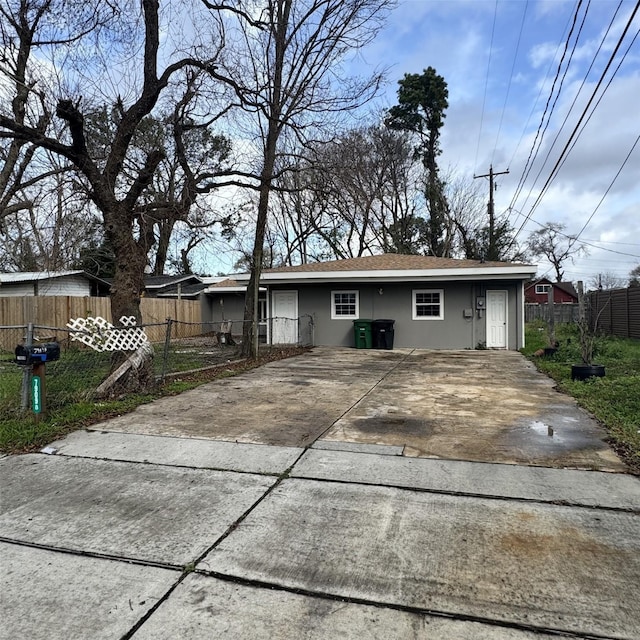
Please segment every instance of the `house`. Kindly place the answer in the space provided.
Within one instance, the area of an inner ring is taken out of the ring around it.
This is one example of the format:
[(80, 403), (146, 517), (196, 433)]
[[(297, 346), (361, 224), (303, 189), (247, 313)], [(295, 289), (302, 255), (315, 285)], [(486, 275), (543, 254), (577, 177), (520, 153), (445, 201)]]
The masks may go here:
[[(394, 254), (385, 254), (265, 270), (262, 274), (259, 312), (269, 343), (298, 343), (301, 323), (285, 320), (308, 318), (312, 322), (315, 345), (352, 346), (354, 342), (353, 321), (361, 319), (394, 319), (396, 347), (447, 349), (464, 349), (477, 347), (519, 349), (524, 345), (524, 283), (535, 275), (537, 266), (517, 263), (493, 262)], [(211, 321), (220, 315), (221, 306), (227, 319), (241, 319), (248, 274), (235, 274), (233, 278), (215, 284), (204, 291), (209, 302), (202, 306)]]
[[(203, 290), (206, 295), (203, 305), (203, 321), (215, 324), (232, 321), (234, 325), (232, 329), (233, 334), (242, 334), (242, 325), (244, 314), (246, 283), (248, 276), (241, 283), (233, 277), (220, 279)], [(267, 311), (267, 287), (260, 287), (258, 305), (258, 317), (259, 325), (258, 330), (261, 341), (266, 343), (268, 334)]]
[(154, 276), (146, 275), (144, 279), (144, 293), (145, 297), (165, 297), (180, 298), (185, 297), (192, 298), (197, 298), (202, 290), (207, 286), (199, 276), (191, 275), (164, 275)]
[(571, 282), (553, 282), (546, 278), (541, 278), (525, 284), (525, 303), (548, 304), (548, 290), (553, 289), (553, 302), (556, 304), (578, 303), (578, 294)]
[(110, 283), (107, 281), (81, 270), (59, 271), (0, 273), (0, 297), (62, 296), (83, 297), (100, 297), (109, 295)]

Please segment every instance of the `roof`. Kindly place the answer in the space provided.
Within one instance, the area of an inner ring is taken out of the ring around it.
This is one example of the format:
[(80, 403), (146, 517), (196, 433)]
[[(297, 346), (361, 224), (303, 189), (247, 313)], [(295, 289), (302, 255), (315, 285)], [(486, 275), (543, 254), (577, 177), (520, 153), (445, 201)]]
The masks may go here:
[[(208, 286), (204, 291), (206, 293), (245, 292), (247, 288), (246, 282), (238, 282), (233, 276), (219, 281)], [(260, 291), (265, 291), (265, 287), (260, 287)]]
[(472, 260), (415, 255), (389, 253), (385, 254), (322, 262), (309, 263), (297, 266), (289, 266), (270, 269), (265, 269), (263, 273), (338, 271), (362, 271), (423, 270), (461, 268), (480, 268), (509, 266), (518, 263), (496, 262), (483, 262), (479, 260)]
[[(312, 263), (296, 266), (290, 266), (264, 270), (261, 277), (261, 282), (342, 281), (349, 280), (356, 281), (377, 280), (405, 281), (430, 279), (437, 280), (511, 279), (529, 279), (535, 275), (537, 267), (529, 264), (502, 262), (483, 262), (479, 260), (472, 260), (401, 254), (384, 254), (372, 256), (364, 256), (355, 258)], [(233, 277), (242, 283), (248, 279), (248, 274), (240, 274)]]
[(150, 289), (156, 289), (166, 287), (170, 285), (181, 283), (187, 281), (202, 282), (199, 276), (191, 274), (187, 275), (181, 274), (183, 275), (162, 275), (150, 276), (146, 275), (144, 279), (145, 288)]
[(572, 282), (557, 282), (553, 285), (563, 290), (570, 295), (578, 299), (578, 293), (575, 288)]
[(87, 279), (100, 282), (106, 284), (110, 284), (107, 280), (93, 275), (83, 270), (68, 270), (64, 271), (52, 271), (28, 272), (0, 273), (0, 285), (3, 284), (29, 282), (52, 279), (79, 275)]
[(179, 283), (168, 286), (158, 293), (158, 297), (196, 297), (209, 286), (205, 283), (201, 282), (189, 283), (187, 284)]

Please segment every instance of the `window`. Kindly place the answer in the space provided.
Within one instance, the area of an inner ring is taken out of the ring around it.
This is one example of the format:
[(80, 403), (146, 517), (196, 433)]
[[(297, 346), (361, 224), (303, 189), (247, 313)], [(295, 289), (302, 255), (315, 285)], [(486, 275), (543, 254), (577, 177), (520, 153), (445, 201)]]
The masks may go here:
[(266, 322), (267, 318), (267, 302), (266, 297), (260, 297), (258, 300), (258, 318), (259, 322)]
[(334, 291), (330, 293), (332, 300), (331, 319), (358, 319), (359, 315), (359, 296), (357, 291)]
[(423, 320), (444, 319), (444, 294), (442, 289), (437, 290), (413, 290), (413, 320)]
[(551, 285), (549, 284), (536, 284), (535, 287), (535, 293), (538, 294), (545, 294), (551, 289)]

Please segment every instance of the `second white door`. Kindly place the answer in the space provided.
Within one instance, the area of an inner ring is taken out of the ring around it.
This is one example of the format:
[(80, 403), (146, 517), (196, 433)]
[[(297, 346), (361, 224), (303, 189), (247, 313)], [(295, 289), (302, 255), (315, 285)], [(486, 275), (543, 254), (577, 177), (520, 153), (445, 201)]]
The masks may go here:
[(487, 348), (507, 348), (507, 291), (497, 290), (492, 291), (487, 291), (487, 307), (486, 330), (487, 337), (486, 342)]

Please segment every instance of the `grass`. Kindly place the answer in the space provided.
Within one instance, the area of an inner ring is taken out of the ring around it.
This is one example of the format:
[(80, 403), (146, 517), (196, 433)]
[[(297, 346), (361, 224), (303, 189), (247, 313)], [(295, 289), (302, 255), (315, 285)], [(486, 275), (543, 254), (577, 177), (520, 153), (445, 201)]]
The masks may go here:
[[(21, 371), (18, 366), (0, 356), (0, 453), (18, 453), (36, 450), (74, 430), (84, 428), (116, 416), (133, 411), (136, 407), (164, 396), (178, 394), (215, 379), (233, 376), (271, 361), (294, 356), (304, 352), (304, 348), (293, 347), (286, 349), (265, 349), (255, 361), (240, 361), (219, 364), (217, 367), (195, 373), (187, 372), (146, 394), (131, 394), (115, 400), (93, 401), (87, 397), (88, 382), (96, 386), (108, 369), (108, 359), (103, 363), (104, 371), (80, 372), (80, 375), (53, 375), (55, 363), (47, 366), (47, 391), (51, 390), (55, 401), (50, 403), (46, 415), (38, 419), (29, 411), (21, 412), (19, 408)], [(64, 386), (64, 393), (54, 395), (56, 385)], [(59, 366), (65, 365), (62, 357)]]
[(613, 337), (598, 337), (595, 346), (594, 363), (604, 365), (606, 370), (605, 378), (592, 378), (584, 382), (571, 380), (571, 364), (581, 364), (578, 332), (575, 325), (563, 324), (556, 326), (556, 337), (560, 344), (557, 354), (550, 357), (536, 357), (532, 355), (536, 350), (547, 346), (545, 326), (541, 321), (526, 325), (526, 348), (522, 350), (536, 365), (538, 369), (546, 373), (556, 381), (559, 390), (572, 396), (606, 428), (609, 442), (635, 473), (640, 473), (640, 341)]

